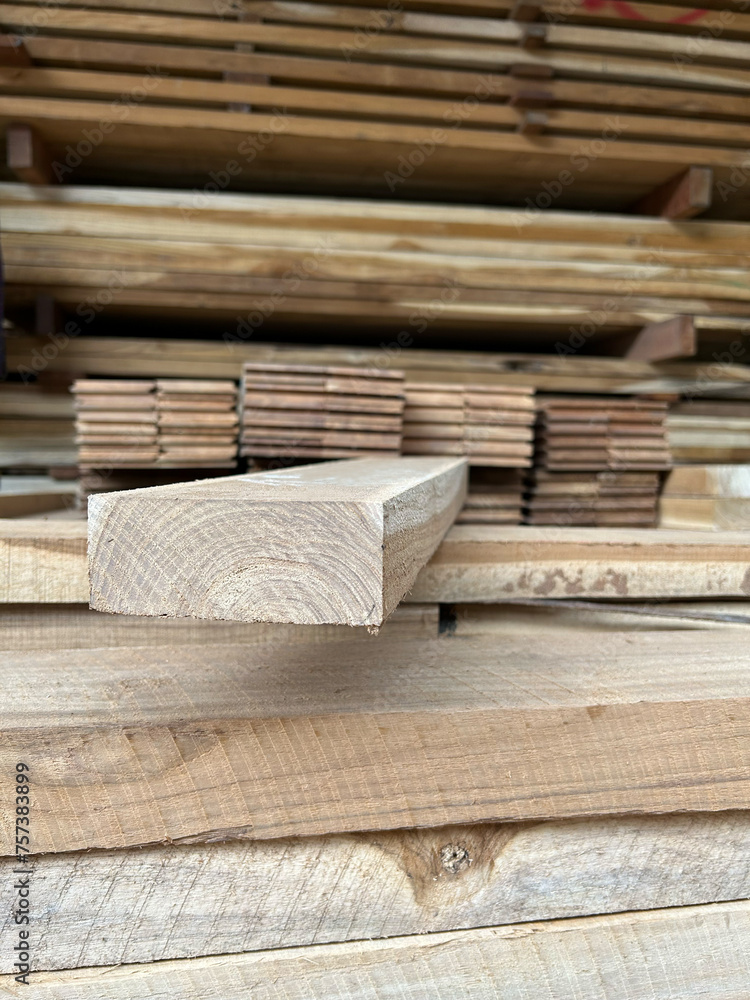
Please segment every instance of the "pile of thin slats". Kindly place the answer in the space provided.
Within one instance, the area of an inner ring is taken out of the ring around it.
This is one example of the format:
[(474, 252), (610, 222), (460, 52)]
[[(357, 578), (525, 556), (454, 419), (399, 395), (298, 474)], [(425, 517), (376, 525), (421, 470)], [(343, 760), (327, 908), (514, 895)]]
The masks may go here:
[(570, 396), (566, 397), (540, 397), (534, 471), (530, 478), (525, 514), (526, 522), (532, 524), (626, 526), (652, 526), (656, 523), (660, 473), (671, 466), (671, 458), (665, 432), (666, 403), (649, 399), (616, 399)]
[[(387, 172), (412, 190), (524, 198), (565, 168), (572, 179), (551, 192), (563, 204), (627, 205), (651, 186), (696, 161), (712, 165), (728, 177), (742, 163), (746, 143), (749, 16), (738, 11), (709, 35), (713, 12), (649, 4), (644, 15), (556, 0), (534, 26), (512, 19), (509, 5), (407, 0), (392, 11), (361, 5), (251, 1), (220, 11), (207, 2), (177, 10), (169, 2), (108, 2), (105, 9), (69, 4), (47, 8), (42, 25), (32, 3), (1, 4), (3, 29), (23, 35), (31, 66), (14, 66), (1, 80), (4, 121), (32, 121), (65, 171), (59, 179), (179, 172), (186, 180), (224, 171), (228, 183), (249, 187), (258, 176), (269, 182), (298, 181), (307, 167), (307, 183), (386, 193)], [(116, 125), (79, 155), (74, 147), (103, 122)], [(528, 109), (536, 110), (544, 139), (525, 132)], [(212, 142), (194, 142), (201, 130)]]
[(398, 454), (401, 448), (404, 401), (404, 378), (402, 372), (387, 369), (248, 363), (243, 370), (241, 452), (243, 456), (279, 458), (338, 458)]
[(399, 354), (414, 343), (420, 329), (504, 333), (506, 350), (543, 349), (566, 360), (585, 344), (592, 354), (611, 350), (625, 335), (677, 315), (691, 316), (700, 342), (718, 342), (742, 330), (750, 317), (750, 294), (746, 280), (747, 229), (736, 223), (685, 222), (677, 228), (669, 220), (556, 212), (527, 214), (514, 209), (486, 209), (292, 196), (221, 194), (196, 200), (188, 192), (63, 186), (51, 189), (9, 184), (0, 186), (6, 301), (13, 316), (32, 306), (41, 292), (75, 314), (82, 301), (107, 302), (107, 315), (132, 314), (214, 320), (224, 348), (249, 349), (258, 334), (285, 325), (331, 324), (349, 331), (354, 323), (396, 331), (383, 341), (388, 367), (400, 367)]
[(237, 391), (235, 382), (210, 380), (79, 379), (70, 387), (75, 397), (78, 462), (82, 470), (98, 469), (103, 466), (122, 469), (201, 467), (222, 468), (237, 465)]
[(548, 471), (592, 471), (609, 470), (620, 471), (665, 470), (671, 466), (670, 451), (665, 432), (666, 403), (647, 399), (602, 399), (570, 396), (570, 397), (539, 398), (539, 418), (537, 428), (537, 448), (535, 465)]
[(511, 469), (475, 467), (470, 470), (469, 489), (464, 507), (456, 519), (456, 523), (465, 524), (508, 524), (517, 525), (521, 523), (524, 485), (524, 475), (521, 469)]
[(688, 400), (674, 405), (667, 416), (667, 428), (670, 447), (676, 463), (733, 463), (750, 461), (750, 404), (744, 402)]
[(535, 414), (533, 391), (520, 387), (446, 383), (419, 383), (407, 382), (403, 448), (404, 455), (466, 455), (474, 465), (524, 468), (531, 465), (533, 453), (533, 429)]
[(0, 382), (0, 470), (18, 468), (28, 470), (47, 469), (54, 466), (71, 467), (75, 466), (76, 455), (73, 405), (65, 383), (41, 381), (25, 385)]
[(525, 522), (534, 525), (556, 525), (562, 527), (569, 525), (651, 527), (656, 523), (660, 478), (657, 472), (622, 472), (609, 470), (596, 472), (557, 472), (535, 469), (530, 479)]

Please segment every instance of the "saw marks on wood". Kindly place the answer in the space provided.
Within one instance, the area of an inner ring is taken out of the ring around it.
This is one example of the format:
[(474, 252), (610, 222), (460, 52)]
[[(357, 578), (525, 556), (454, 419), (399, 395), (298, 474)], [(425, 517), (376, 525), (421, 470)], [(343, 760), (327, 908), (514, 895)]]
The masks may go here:
[[(750, 812), (613, 818), (522, 824), (495, 824), (198, 845), (162, 845), (136, 850), (99, 851), (39, 856), (34, 861), (34, 908), (31, 914), (36, 970), (146, 962), (285, 947), (439, 932), (449, 930), (731, 900), (750, 896)], [(0, 860), (0, 877), (12, 883), (14, 859)], [(9, 951), (0, 957), (0, 973), (10, 973), (14, 956)], [(12, 936), (12, 915), (6, 914), (0, 929), (4, 941)]]
[[(556, 1000), (673, 1000), (677, 997), (710, 1000), (732, 1000), (746, 996), (750, 903), (742, 901), (633, 913), (396, 938), (188, 960), (33, 975), (34, 996), (48, 1000), (128, 1000), (157, 997), (161, 1000), (247, 1000), (308, 1000), (312, 997), (334, 1000), (390, 1000), (405, 997), (415, 1000), (485, 1000), (491, 997), (525, 1000), (554, 996)], [(9, 979), (1, 984), (10, 997), (26, 997), (27, 987)]]
[[(709, 812), (750, 807), (750, 749), (744, 735), (750, 723), (750, 678), (743, 634), (709, 631), (558, 636), (461, 639), (407, 640), (385, 635), (373, 643), (359, 641), (309, 645), (147, 647), (4, 654), (0, 674), (6, 697), (0, 710), (0, 767), (26, 759), (33, 771), (34, 853), (53, 852), (244, 836), (256, 839), (447, 824), (701, 810)], [(4, 812), (0, 853), (9, 853), (12, 832)]]
[(236, 477), (95, 496), (89, 500), (89, 563), (92, 607), (97, 610), (126, 614), (319, 624), (380, 625), (400, 601), (453, 522), (465, 499), (467, 471), (465, 459), (417, 458), (356, 459)]

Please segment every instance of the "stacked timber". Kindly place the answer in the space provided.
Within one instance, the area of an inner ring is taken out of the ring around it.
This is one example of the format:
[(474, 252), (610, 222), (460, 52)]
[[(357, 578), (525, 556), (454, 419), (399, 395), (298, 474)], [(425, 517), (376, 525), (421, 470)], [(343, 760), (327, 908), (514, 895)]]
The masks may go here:
[(491, 386), (467, 383), (407, 382), (404, 422), (403, 454), (408, 455), (466, 455), (473, 465), (523, 468), (531, 465), (533, 453), (533, 431), (535, 408), (533, 391), (517, 386)]
[[(90, 188), (72, 185), (50, 188), (3, 184), (0, 189), (7, 305), (19, 320), (40, 294), (51, 295), (63, 309), (76, 310), (82, 301), (107, 302), (107, 314), (202, 318), (222, 325), (225, 361), (236, 361), (242, 350), (251, 351), (257, 330), (322, 323), (346, 330), (356, 323), (395, 331), (380, 351), (380, 366), (403, 367), (401, 357), (422, 326), (438, 332), (504, 333), (507, 346), (516, 350), (545, 349), (566, 361), (585, 344), (590, 352), (627, 353), (637, 360), (661, 360), (695, 354), (696, 342), (725, 344), (742, 331), (750, 316), (750, 298), (745, 279), (747, 233), (743, 224), (687, 222), (677, 228), (669, 220), (557, 212), (526, 214), (518, 210), (421, 205), (322, 198), (217, 193), (203, 200), (179, 191)], [(60, 355), (66, 355), (86, 326), (76, 319), (77, 335)], [(583, 391), (570, 374), (569, 391)], [(320, 359), (312, 364), (347, 364)], [(222, 375), (199, 370), (197, 377)]]
[(402, 372), (386, 369), (246, 363), (243, 370), (241, 452), (243, 456), (279, 458), (337, 458), (397, 455), (401, 448), (404, 401), (404, 378)]
[(613, 470), (617, 471), (664, 470), (671, 466), (671, 457), (665, 429), (667, 403), (646, 399), (614, 399), (575, 397), (539, 398), (539, 413), (536, 464), (547, 471), (586, 471)]
[[(733, 186), (733, 215), (747, 217), (747, 188), (730, 178), (744, 169), (747, 120), (745, 68), (750, 57), (748, 14), (733, 11), (731, 21), (686, 5), (647, 5), (645, 13), (556, 0), (542, 13), (542, 6), (409, 0), (388, 11), (362, 6), (256, 0), (218, 10), (206, 0), (184, 11), (165, 1), (115, 0), (96, 9), (82, 3), (51, 8), (40, 31), (29, 4), (2, 4), (3, 29), (24, 39), (20, 62), (2, 80), (2, 125), (28, 123), (49, 149), (48, 176), (59, 181), (119, 178), (140, 183), (165, 175), (189, 187), (302, 186), (318, 190), (441, 197), (547, 206), (626, 209), (697, 162), (713, 169), (718, 182)], [(121, 104), (127, 108), (126, 128), (120, 120)]]
[(650, 527), (656, 523), (660, 478), (657, 472), (623, 472), (610, 470), (595, 472), (556, 472), (536, 468), (531, 474), (525, 520), (527, 524), (614, 526)]
[(750, 404), (739, 401), (709, 401), (687, 400), (672, 407), (667, 417), (667, 427), (670, 447), (676, 464), (706, 463), (727, 464), (750, 461)]
[(679, 466), (673, 469), (666, 478), (660, 502), (660, 525), (665, 528), (715, 530), (747, 530), (750, 526), (750, 465), (717, 465)]
[(75, 395), (76, 429), (79, 468), (86, 473), (103, 467), (121, 469), (232, 467), (236, 465), (238, 416), (236, 383), (229, 381), (203, 380), (89, 379), (77, 379), (70, 388)]
[(473, 467), (470, 472), (469, 487), (465, 505), (455, 521), (461, 524), (520, 524), (522, 519), (524, 480), (523, 472), (519, 469), (483, 468)]
[(100, 379), (77, 379), (70, 388), (75, 397), (76, 419), (76, 438), (79, 467), (84, 470), (106, 466), (122, 468), (142, 468), (156, 465), (159, 457), (156, 382), (152, 380)]
[(237, 407), (238, 394), (235, 381), (203, 380), (158, 380), (156, 384), (156, 405), (158, 414), (159, 442), (158, 465), (162, 467), (234, 467), (237, 463), (237, 437), (239, 422)]
[(665, 432), (666, 403), (647, 399), (612, 399), (570, 396), (566, 397), (540, 397), (535, 468), (530, 478), (525, 520), (530, 524), (624, 526), (653, 526), (656, 522), (660, 472), (670, 467), (671, 459)]

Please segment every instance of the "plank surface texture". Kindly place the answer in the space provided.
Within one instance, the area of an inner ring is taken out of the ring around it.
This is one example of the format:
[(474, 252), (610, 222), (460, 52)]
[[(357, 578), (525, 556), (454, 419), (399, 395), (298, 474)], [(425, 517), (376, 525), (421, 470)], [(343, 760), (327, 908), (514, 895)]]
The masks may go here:
[(466, 496), (467, 467), (464, 459), (412, 457), (356, 459), (249, 475), (93, 496), (89, 501), (89, 567), (93, 609), (128, 614), (316, 624), (380, 625), (402, 599), (456, 517)]
[[(750, 846), (750, 811), (724, 813), (609, 818), (524, 824), (497, 824), (200, 845), (163, 845), (137, 850), (100, 851), (40, 856), (34, 862), (34, 908), (31, 914), (36, 970), (157, 961), (245, 951), (436, 932), (491, 925), (715, 902), (750, 897), (750, 875), (746, 861)], [(8, 941), (13, 932), (10, 912), (0, 922), (0, 935)], [(13, 859), (0, 861), (0, 876), (12, 883)], [(8, 952), (0, 957), (0, 973), (11, 972), (13, 957)]]
[[(327, 644), (214, 645), (5, 653), (0, 672), (6, 696), (0, 709), (0, 766), (12, 769), (18, 760), (27, 760), (32, 772), (33, 851), (40, 853), (243, 836), (255, 839), (460, 823), (700, 810), (708, 812), (750, 807), (750, 749), (744, 735), (750, 723), (750, 691), (746, 636), (730, 631), (586, 634), (532, 637), (408, 640), (382, 635), (374, 643), (344, 640)], [(11, 842), (11, 816), (3, 807), (0, 852), (7, 855)]]
[[(334, 1000), (398, 1000), (407, 996), (416, 1000), (535, 1000), (552, 995), (558, 1000), (682, 1000), (693, 997), (708, 1000), (744, 1000), (747, 994), (750, 924), (750, 903), (744, 901), (634, 913), (397, 938), (380, 942), (369, 941), (110, 968), (33, 975), (34, 996), (46, 1000), (137, 1000), (147, 996), (164, 1000), (247, 1000), (307, 1000), (312, 997)], [(9, 997), (24, 997), (28, 988), (7, 978), (1, 985)]]

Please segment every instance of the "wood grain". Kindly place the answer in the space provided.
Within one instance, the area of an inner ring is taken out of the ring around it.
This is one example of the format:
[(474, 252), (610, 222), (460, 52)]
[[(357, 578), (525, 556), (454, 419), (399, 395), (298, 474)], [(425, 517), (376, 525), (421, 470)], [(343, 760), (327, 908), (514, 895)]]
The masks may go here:
[[(344, 941), (351, 941), (740, 899), (750, 896), (750, 881), (746, 861), (750, 845), (750, 812), (613, 818), (524, 824), (496, 824), (204, 845), (165, 845), (150, 848), (39, 856), (34, 863), (34, 904), (31, 927), (36, 970), (105, 966)], [(14, 860), (0, 860), (0, 876), (12, 884)], [(3, 940), (12, 938), (13, 921), (9, 913), (0, 924)], [(0, 973), (10, 973), (13, 958), (7, 953), (0, 957)]]
[[(0, 673), (6, 696), (0, 710), (0, 767), (27, 759), (32, 772), (33, 851), (39, 853), (245, 837), (256, 839), (446, 824), (618, 814), (750, 808), (750, 750), (744, 735), (750, 723), (750, 678), (746, 669), (746, 638), (736, 632), (698, 632), (599, 634), (529, 637), (421, 640), (379, 637), (376, 642), (102, 649), (5, 654)], [(7, 807), (2, 807), (0, 853), (9, 852), (11, 829)]]
[(263, 473), (94, 496), (89, 499), (89, 568), (92, 608), (113, 613), (313, 624), (380, 625), (402, 599), (456, 517), (466, 496), (467, 468), (465, 460), (397, 457), (330, 462)]
[(742, 532), (714, 533), (621, 528), (615, 529), (455, 525), (429, 564), (423, 569), (406, 600), (448, 603), (491, 603), (523, 598), (713, 598), (750, 596), (750, 551), (748, 535)]
[[(750, 903), (742, 901), (615, 915), (397, 938), (379, 942), (370, 941), (111, 968), (38, 974), (32, 978), (36, 996), (46, 1000), (139, 1000), (143, 997), (239, 1000), (302, 1000), (312, 996), (340, 1000), (380, 1000), (406, 996), (418, 1000), (486, 1000), (489, 996), (528, 1000), (550, 995), (550, 984), (555, 983), (555, 1000), (669, 1000), (692, 997), (710, 1000), (740, 1000), (747, 991), (747, 942), (750, 931)], [(8, 996), (24, 997), (27, 987), (8, 978), (1, 983)]]

